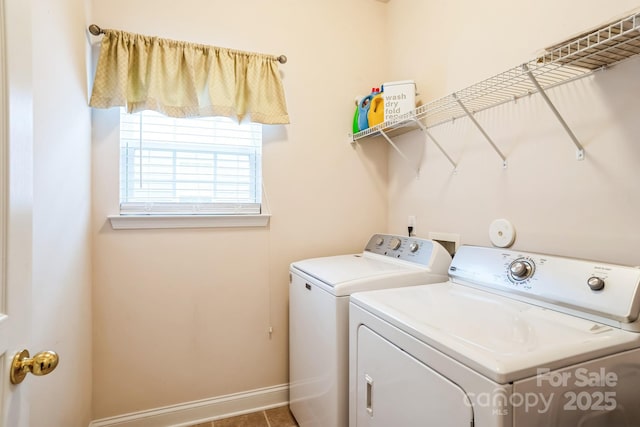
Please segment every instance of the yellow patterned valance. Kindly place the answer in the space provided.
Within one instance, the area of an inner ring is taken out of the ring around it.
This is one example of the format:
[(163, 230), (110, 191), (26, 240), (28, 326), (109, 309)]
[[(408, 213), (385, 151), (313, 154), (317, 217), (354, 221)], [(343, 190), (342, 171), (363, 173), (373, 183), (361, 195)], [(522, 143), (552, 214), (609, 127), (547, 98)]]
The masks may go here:
[(247, 117), (253, 122), (267, 124), (285, 124), (289, 122), (284, 93), (277, 65), (277, 58), (273, 56), (239, 51), (216, 47), (145, 36), (113, 30), (105, 30), (89, 106), (100, 108), (125, 106), (130, 113), (145, 110), (154, 110), (172, 117), (226, 116), (240, 121)]

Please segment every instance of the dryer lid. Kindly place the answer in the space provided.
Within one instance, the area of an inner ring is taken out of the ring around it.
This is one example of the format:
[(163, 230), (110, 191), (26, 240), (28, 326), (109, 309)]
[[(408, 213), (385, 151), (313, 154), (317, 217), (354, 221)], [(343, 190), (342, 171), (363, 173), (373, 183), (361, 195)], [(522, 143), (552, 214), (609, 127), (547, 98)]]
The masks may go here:
[(375, 291), (352, 295), (351, 302), (358, 305), (401, 330), (499, 383), (506, 383), (538, 374), (540, 370), (555, 369), (640, 346), (640, 334), (627, 331), (465, 286), (448, 282), (433, 285)]

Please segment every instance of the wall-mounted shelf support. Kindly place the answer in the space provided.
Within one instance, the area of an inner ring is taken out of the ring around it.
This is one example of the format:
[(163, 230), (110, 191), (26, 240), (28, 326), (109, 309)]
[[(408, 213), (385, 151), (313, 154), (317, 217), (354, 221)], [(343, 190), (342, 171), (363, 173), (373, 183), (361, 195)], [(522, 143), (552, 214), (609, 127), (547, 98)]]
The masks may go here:
[(546, 93), (530, 70), (527, 64), (523, 64), (522, 67), (523, 71), (527, 74), (530, 79), (532, 83), (536, 88), (544, 100), (547, 105), (556, 117), (567, 133), (573, 142), (577, 149), (576, 154), (576, 160), (584, 160), (584, 149), (573, 132), (565, 121), (549, 98)]
[(454, 174), (457, 170), (457, 165), (453, 160), (447, 153), (443, 148), (441, 145), (433, 136), (424, 125), (417, 120), (416, 119), (416, 123), (421, 130), (427, 135), (427, 137), (431, 139), (436, 146), (452, 165), (454, 169), (453, 168)]
[(405, 162), (413, 168), (415, 168), (416, 174), (419, 175), (421, 162), (422, 162), (422, 157), (417, 165), (418, 166), (413, 165), (411, 161), (409, 159), (399, 148), (383, 130), (378, 131), (384, 138), (392, 147), (402, 158)]
[(503, 168), (507, 168), (507, 163), (506, 158), (490, 137), (467, 108), (457, 96), (455, 93), (451, 95), (457, 103), (464, 112), (469, 118), (472, 122), (482, 134), (502, 160), (503, 164)]

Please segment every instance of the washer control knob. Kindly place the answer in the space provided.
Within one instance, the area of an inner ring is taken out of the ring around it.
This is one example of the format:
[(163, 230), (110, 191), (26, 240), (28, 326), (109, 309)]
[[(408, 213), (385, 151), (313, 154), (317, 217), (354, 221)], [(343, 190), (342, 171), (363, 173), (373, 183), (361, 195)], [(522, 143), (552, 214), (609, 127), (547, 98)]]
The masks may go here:
[(417, 252), (420, 246), (419, 245), (417, 242), (412, 242), (409, 247), (410, 252), (414, 253)]
[(401, 240), (399, 238), (395, 237), (393, 238), (392, 238), (390, 243), (390, 247), (392, 250), (396, 250), (400, 248), (401, 244)]
[(521, 281), (526, 279), (530, 277), (533, 272), (533, 268), (531, 263), (527, 261), (523, 260), (516, 260), (510, 264), (509, 268), (509, 272), (511, 276), (514, 280)]
[(605, 285), (605, 281), (601, 278), (595, 276), (591, 276), (587, 281), (588, 286), (594, 291), (598, 291), (603, 289)]
[(378, 236), (375, 240), (375, 245), (379, 247), (383, 245), (384, 241), (384, 238), (380, 236)]

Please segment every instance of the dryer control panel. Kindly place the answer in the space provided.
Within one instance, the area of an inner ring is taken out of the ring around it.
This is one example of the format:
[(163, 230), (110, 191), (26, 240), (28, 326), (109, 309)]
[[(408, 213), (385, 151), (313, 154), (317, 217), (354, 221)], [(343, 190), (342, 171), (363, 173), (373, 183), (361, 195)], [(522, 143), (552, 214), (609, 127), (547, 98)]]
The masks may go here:
[(382, 234), (374, 234), (370, 239), (365, 248), (365, 252), (372, 253), (423, 265), (428, 266), (434, 252), (434, 248), (437, 251), (442, 248), (440, 244), (431, 240), (405, 236)]

